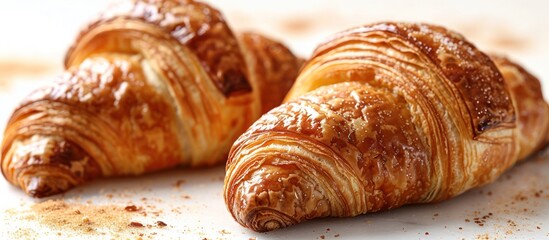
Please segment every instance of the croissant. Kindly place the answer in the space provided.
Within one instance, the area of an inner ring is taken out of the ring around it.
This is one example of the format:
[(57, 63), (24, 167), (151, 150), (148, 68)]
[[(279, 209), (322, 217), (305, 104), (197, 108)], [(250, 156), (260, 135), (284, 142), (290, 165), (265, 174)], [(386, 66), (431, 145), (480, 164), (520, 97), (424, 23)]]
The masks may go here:
[(224, 195), (227, 207), (236, 221), (245, 227), (261, 232), (285, 227), (315, 218), (326, 217), (347, 217), (395, 208), (408, 204), (437, 202), (454, 197), (474, 187), (492, 182), (513, 164), (546, 145), (549, 126), (549, 108), (543, 98), (539, 81), (520, 66), (502, 57), (491, 58), (480, 51), (460, 35), (442, 27), (425, 24), (395, 23), (387, 22), (355, 28), (337, 34), (319, 46), (302, 69), (284, 104), (271, 110), (252, 125), (233, 145), (227, 162)]
[(13, 184), (20, 187), (31, 196), (42, 197), (64, 192), (87, 181), (100, 177), (142, 174), (179, 165), (194, 167), (207, 166), (224, 162), (232, 143), (263, 113), (280, 104), (295, 79), (301, 62), (282, 44), (254, 33), (233, 34), (220, 12), (204, 3), (187, 0), (138, 0), (119, 4), (110, 8), (80, 33), (65, 59), (66, 72), (53, 84), (30, 94), (14, 112), (6, 128), (1, 150), (1, 166), (4, 177)]

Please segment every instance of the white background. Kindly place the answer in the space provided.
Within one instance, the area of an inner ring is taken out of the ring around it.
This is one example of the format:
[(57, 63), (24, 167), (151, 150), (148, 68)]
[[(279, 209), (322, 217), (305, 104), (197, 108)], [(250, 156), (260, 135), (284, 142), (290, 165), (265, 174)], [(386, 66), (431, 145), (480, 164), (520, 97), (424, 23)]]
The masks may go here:
[[(483, 238), (549, 238), (549, 160), (546, 155), (519, 165), (507, 173), (495, 183), (480, 189), (475, 189), (455, 199), (437, 204), (410, 206), (387, 212), (344, 219), (321, 219), (267, 234), (257, 234), (243, 228), (233, 221), (224, 204), (222, 197), (223, 166), (202, 170), (179, 169), (135, 178), (121, 178), (98, 181), (84, 186), (63, 196), (68, 202), (84, 202), (91, 199), (94, 204), (125, 204), (131, 201), (138, 203), (142, 197), (158, 198), (157, 207), (164, 210), (161, 218), (170, 226), (158, 232), (157, 238), (230, 238), (245, 239), (252, 237), (263, 239), (317, 239), (323, 236), (327, 239), (364, 238), (440, 239)], [(503, 53), (520, 62), (541, 79), (546, 95), (549, 91), (549, 32), (548, 1), (437, 1), (433, 0), (413, 1), (352, 1), (348, 0), (330, 1), (292, 1), (288, 0), (264, 1), (226, 0), (213, 3), (222, 10), (233, 29), (259, 31), (280, 40), (301, 56), (308, 56), (317, 44), (330, 34), (353, 26), (380, 21), (422, 21), (446, 26), (463, 34), (480, 48), (488, 52)], [(5, 122), (20, 99), (38, 85), (51, 80), (61, 72), (64, 53), (81, 27), (112, 1), (28, 0), (24, 1), (3, 1), (0, 5), (0, 129), (4, 129)], [(0, 237), (12, 238), (19, 229), (32, 228), (35, 234), (28, 237), (57, 238), (55, 231), (31, 221), (26, 221), (4, 212), (24, 210), (37, 201), (26, 196), (0, 178), (0, 227)], [(481, 216), (491, 211), (494, 215), (482, 226), (463, 220)], [(180, 188), (174, 188), (175, 182), (181, 179), (187, 180)], [(532, 195), (539, 190), (546, 190), (538, 199)], [(105, 196), (114, 192), (128, 194), (115, 194), (111, 200)], [(67, 233), (68, 236), (79, 237), (78, 233)], [(509, 220), (516, 222), (516, 226), (510, 226)], [(174, 207), (182, 210), (173, 212)], [(187, 200), (181, 196), (191, 196)]]

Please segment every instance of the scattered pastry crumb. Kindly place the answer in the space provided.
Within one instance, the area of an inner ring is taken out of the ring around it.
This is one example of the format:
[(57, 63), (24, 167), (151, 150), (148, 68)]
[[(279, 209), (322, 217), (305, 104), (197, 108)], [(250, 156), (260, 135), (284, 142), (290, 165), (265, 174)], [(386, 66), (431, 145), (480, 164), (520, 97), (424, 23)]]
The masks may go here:
[(157, 226), (162, 227), (164, 227), (168, 225), (162, 221), (158, 221), (156, 222)]
[[(478, 226), (483, 227), (487, 222), (493, 215), (494, 214), (490, 212), (484, 215), (479, 212), (480, 211), (475, 211), (474, 213), (476, 217), (473, 218), (473, 222)], [(472, 222), (468, 219), (465, 219), (465, 222)]]
[(131, 222), (130, 225), (132, 227), (144, 227), (144, 225), (142, 223), (138, 222)]
[[(142, 218), (146, 212), (142, 207), (138, 207), (134, 205), (114, 205), (110, 204), (106, 205), (91, 204), (92, 200), (85, 203), (78, 203), (61, 200), (48, 200), (43, 202), (33, 204), (26, 208), (18, 210), (11, 209), (5, 212), (11, 220), (19, 220), (26, 223), (16, 231), (10, 232), (11, 237), (18, 239), (22, 238), (26, 239), (38, 236), (33, 229), (33, 223), (39, 224), (50, 230), (59, 236), (72, 237), (82, 237), (83, 235), (103, 236), (108, 234), (112, 238), (121, 238), (124, 236), (135, 236), (151, 238), (151, 232), (153, 225), (144, 223), (136, 220)], [(168, 225), (162, 221), (155, 221), (158, 230), (159, 229)]]
[(134, 205), (128, 205), (130, 206), (126, 206), (124, 209), (129, 212), (134, 212), (138, 211), (138, 208)]
[(110, 205), (99, 206), (65, 202), (61, 200), (49, 200), (44, 202), (33, 205), (29, 213), (33, 215), (28, 216), (27, 219), (30, 220), (36, 219), (41, 223), (51, 228), (62, 231), (68, 229), (78, 232), (92, 232), (99, 228), (111, 227), (115, 231), (121, 231), (123, 226), (127, 225), (131, 217), (126, 211), (119, 207)]
[(180, 179), (181, 180), (177, 180), (175, 184), (176, 189), (177, 188), (181, 187), (185, 182), (186, 184), (186, 180)]

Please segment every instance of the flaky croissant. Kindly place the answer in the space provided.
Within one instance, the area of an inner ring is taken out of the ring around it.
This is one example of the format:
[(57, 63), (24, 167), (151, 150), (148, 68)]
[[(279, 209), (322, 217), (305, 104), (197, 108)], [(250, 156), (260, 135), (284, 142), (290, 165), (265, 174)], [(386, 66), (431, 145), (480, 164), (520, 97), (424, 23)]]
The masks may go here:
[(103, 176), (135, 175), (176, 166), (205, 166), (224, 162), (231, 145), (261, 114), (279, 104), (297, 76), (300, 60), (281, 44), (254, 33), (234, 35), (219, 12), (206, 4), (189, 0), (138, 0), (113, 6), (80, 33), (75, 43), (66, 55), (65, 66), (67, 70), (55, 84), (34, 92), (15, 110), (7, 126), (2, 147), (2, 172), (6, 179), (32, 196), (41, 197), (63, 192), (86, 181)]
[(240, 224), (256, 231), (268, 231), (302, 222), (310, 219), (330, 216), (345, 217), (395, 208), (407, 204), (435, 202), (453, 197), (467, 190), (493, 181), (518, 160), (545, 146), (549, 127), (549, 108), (543, 98), (538, 80), (517, 65), (503, 58), (496, 57), (492, 60), (459, 35), (444, 28), (427, 24), (380, 23), (352, 29), (339, 33), (317, 48), (310, 60), (306, 63), (287, 97), (287, 102), (261, 117), (233, 145), (227, 162), (224, 195), (228, 209)]

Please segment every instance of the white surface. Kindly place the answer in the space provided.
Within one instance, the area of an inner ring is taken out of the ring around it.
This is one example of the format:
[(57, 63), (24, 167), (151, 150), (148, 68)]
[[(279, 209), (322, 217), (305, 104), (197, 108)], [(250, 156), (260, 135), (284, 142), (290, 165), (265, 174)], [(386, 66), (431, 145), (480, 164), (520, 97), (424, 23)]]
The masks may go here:
[[(255, 233), (243, 228), (234, 221), (226, 209), (222, 196), (223, 167), (195, 170), (178, 169), (134, 178), (121, 178), (102, 180), (88, 184), (57, 198), (62, 198), (69, 202), (85, 202), (90, 199), (93, 204), (115, 204), (123, 207), (130, 203), (146, 206), (140, 199), (144, 196), (162, 212), (158, 217), (135, 217), (144, 223), (162, 220), (170, 226), (156, 231), (158, 235), (152, 235), (144, 229), (145, 237), (195, 239), (199, 238), (244, 239), (255, 237), (259, 239), (319, 239), (322, 235), (327, 239), (380, 239), (442, 239), (506, 238), (537, 239), (549, 237), (549, 154), (523, 163), (506, 173), (495, 183), (479, 189), (474, 189), (459, 197), (442, 203), (406, 207), (385, 212), (344, 219), (320, 219), (266, 234)], [(285, 42), (296, 52), (306, 57), (321, 40), (331, 33), (356, 25), (385, 20), (425, 21), (447, 26), (460, 32), (482, 49), (504, 53), (521, 62), (543, 81), (545, 95), (549, 93), (549, 71), (546, 66), (549, 53), (549, 19), (545, 13), (549, 7), (546, 1), (515, 1), (511, 3), (500, 1), (382, 1), (256, 1), (232, 0), (216, 2), (234, 28), (260, 31)], [(35, 0), (2, 2), (0, 9), (0, 27), (2, 34), (0, 41), (0, 65), (7, 63), (50, 65), (51, 70), (35, 74), (22, 73), (0, 76), (0, 102), (0, 130), (4, 126), (13, 108), (25, 94), (60, 71), (63, 55), (79, 28), (110, 1)], [(0, 179), (0, 238), (14, 238), (21, 227), (32, 233), (27, 237), (59, 238), (56, 232), (34, 222), (21, 220), (5, 211), (23, 211), (37, 201), (26, 196), (19, 190)], [(481, 228), (473, 219), (491, 213)], [(62, 236), (83, 237), (77, 233), (69, 231)], [(178, 188), (173, 185), (180, 179), (187, 181)], [(540, 190), (545, 191), (538, 197), (534, 196)], [(139, 235), (128, 235), (133, 239)]]
[[(134, 220), (146, 224), (153, 224), (158, 220), (164, 221), (169, 226), (161, 229), (146, 229), (136, 230), (137, 234), (127, 236), (135, 239), (138, 233), (144, 233), (147, 239), (151, 232), (156, 232), (155, 238), (161, 239), (172, 238), (195, 239), (246, 239), (254, 237), (258, 239), (320, 239), (322, 235), (327, 239), (462, 239), (471, 239), (489, 237), (488, 239), (540, 239), (549, 237), (549, 152), (543, 156), (532, 159), (517, 166), (505, 174), (495, 183), (482, 188), (472, 190), (456, 198), (441, 203), (409, 206), (381, 213), (369, 214), (351, 218), (330, 218), (314, 220), (288, 228), (268, 233), (256, 233), (239, 226), (232, 218), (226, 209), (222, 196), (222, 178), (224, 174), (223, 167), (199, 170), (175, 170), (134, 178), (120, 178), (97, 181), (74, 190), (64, 196), (58, 196), (53, 199), (63, 198), (68, 202), (84, 202), (91, 200), (93, 204), (117, 204), (122, 208), (132, 203), (148, 212), (163, 211), (158, 217), (152, 216), (143, 217), (136, 214)], [(35, 223), (15, 220), (9, 213), (0, 219), (4, 237), (12, 238), (19, 228), (32, 228), (36, 235), (45, 238), (58, 238), (57, 231), (51, 231)], [(1, 182), (0, 191), (4, 197), (0, 209), (25, 209), (37, 200), (30, 199), (19, 190)], [(474, 222), (474, 218), (488, 215), (492, 213), (482, 227)], [(70, 237), (81, 238), (80, 233), (69, 231), (63, 232), (63, 238)], [(186, 180), (179, 188), (175, 186), (178, 180)], [(156, 208), (145, 207), (151, 204)], [(113, 197), (107, 198), (110, 193)], [(145, 202), (140, 199), (147, 198)]]

